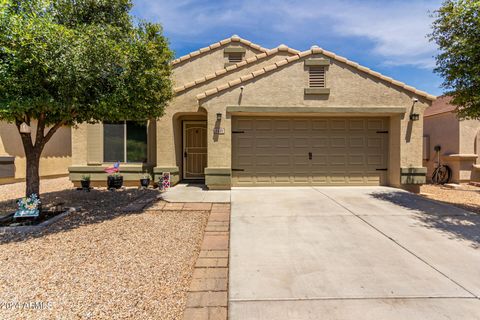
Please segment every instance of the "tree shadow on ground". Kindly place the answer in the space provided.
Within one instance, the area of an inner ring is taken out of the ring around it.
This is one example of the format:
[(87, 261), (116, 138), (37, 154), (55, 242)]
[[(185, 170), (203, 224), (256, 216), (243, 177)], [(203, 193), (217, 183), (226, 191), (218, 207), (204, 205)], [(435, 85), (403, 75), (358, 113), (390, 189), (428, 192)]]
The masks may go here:
[(480, 206), (462, 205), (462, 208), (458, 207), (446, 202), (428, 199), (421, 196), (406, 192), (399, 191), (397, 192), (381, 192), (369, 194), (374, 198), (392, 203), (407, 209), (413, 211), (415, 219), (417, 219), (427, 227), (437, 229), (451, 237), (461, 240), (466, 240), (472, 242), (472, 247), (476, 248), (480, 248), (480, 215), (471, 211), (478, 211)]
[[(73, 207), (77, 210), (71, 213), (50, 225), (30, 232), (10, 232), (0, 233), (0, 245), (7, 243), (24, 241), (74, 229), (83, 226), (99, 223), (122, 216), (137, 213), (124, 210), (128, 205), (134, 202), (142, 201), (143, 199), (154, 198), (160, 194), (157, 189), (139, 189), (129, 188), (124, 190), (111, 191), (104, 189), (93, 189), (89, 192), (72, 189), (42, 194), (42, 205), (46, 207), (62, 203), (65, 208)], [(8, 214), (15, 211), (16, 205), (16, 200), (9, 200), (0, 202), (0, 215)]]

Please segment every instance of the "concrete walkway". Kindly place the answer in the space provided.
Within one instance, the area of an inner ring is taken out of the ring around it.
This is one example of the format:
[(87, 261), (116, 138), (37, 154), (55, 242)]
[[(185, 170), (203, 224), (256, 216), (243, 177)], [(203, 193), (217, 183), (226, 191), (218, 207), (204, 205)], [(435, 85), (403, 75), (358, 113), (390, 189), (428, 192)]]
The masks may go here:
[(231, 320), (256, 319), (297, 320), (312, 319), (387, 319), (391, 320), (418, 319), (480, 319), (480, 217), (449, 205), (440, 204), (397, 189), (382, 187), (336, 187), (306, 188), (239, 188), (232, 190), (232, 203), (229, 313)]
[(162, 199), (168, 202), (198, 202), (221, 203), (230, 203), (230, 190), (207, 190), (204, 184), (186, 183), (181, 183), (171, 188), (166, 192), (162, 194)]

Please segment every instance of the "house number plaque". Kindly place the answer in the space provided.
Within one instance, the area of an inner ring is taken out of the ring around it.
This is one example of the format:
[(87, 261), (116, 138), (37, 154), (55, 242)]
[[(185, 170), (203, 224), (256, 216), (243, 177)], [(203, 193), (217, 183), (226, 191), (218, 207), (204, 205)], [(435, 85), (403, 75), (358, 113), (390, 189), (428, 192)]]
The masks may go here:
[(216, 134), (225, 134), (225, 128), (217, 127), (216, 126), (213, 130), (213, 133)]

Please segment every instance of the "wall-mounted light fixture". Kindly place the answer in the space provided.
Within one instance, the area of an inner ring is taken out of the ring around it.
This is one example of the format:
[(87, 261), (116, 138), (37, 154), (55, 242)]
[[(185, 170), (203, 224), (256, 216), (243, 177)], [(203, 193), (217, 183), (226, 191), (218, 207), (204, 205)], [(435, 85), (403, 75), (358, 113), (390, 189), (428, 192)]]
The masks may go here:
[(413, 98), (413, 103), (410, 115), (409, 117), (411, 121), (418, 121), (420, 119), (420, 115), (419, 114), (414, 112), (414, 108), (415, 104), (419, 101), (418, 100), (417, 98)]
[(411, 113), (410, 116), (410, 120), (414, 121), (418, 121), (420, 119), (420, 115), (417, 113)]
[(217, 113), (216, 116), (217, 121), (221, 121), (222, 117), (222, 113)]

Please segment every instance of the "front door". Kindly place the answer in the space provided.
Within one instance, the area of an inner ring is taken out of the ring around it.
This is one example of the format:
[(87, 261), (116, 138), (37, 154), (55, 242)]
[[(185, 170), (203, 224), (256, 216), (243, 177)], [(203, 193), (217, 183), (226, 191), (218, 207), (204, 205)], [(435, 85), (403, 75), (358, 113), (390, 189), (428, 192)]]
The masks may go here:
[(183, 177), (185, 179), (204, 179), (204, 170), (207, 165), (207, 125), (206, 121), (183, 121)]

